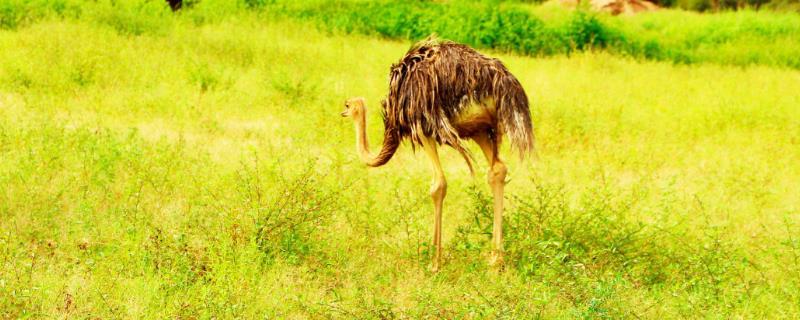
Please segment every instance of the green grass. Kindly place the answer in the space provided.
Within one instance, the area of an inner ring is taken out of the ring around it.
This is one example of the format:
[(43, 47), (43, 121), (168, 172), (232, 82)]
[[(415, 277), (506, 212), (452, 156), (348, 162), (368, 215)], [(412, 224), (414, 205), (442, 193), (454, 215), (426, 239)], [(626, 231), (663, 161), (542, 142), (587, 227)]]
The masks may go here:
[[(684, 64), (709, 63), (740, 66), (763, 65), (800, 69), (800, 15), (793, 12), (753, 11), (746, 10), (716, 14), (700, 14), (686, 11), (666, 9), (633, 16), (614, 16), (582, 10), (568, 10), (555, 0), (538, 6), (514, 1), (406, 1), (390, 0), (282, 1), (278, 0), (186, 1), (185, 7), (179, 14), (198, 25), (217, 22), (244, 10), (258, 13), (263, 20), (290, 18), (312, 22), (324, 30), (340, 33), (357, 33), (397, 39), (416, 40), (437, 32), (442, 37), (479, 47), (532, 56), (567, 55), (584, 51), (606, 51), (616, 55)], [(77, 19), (114, 27), (118, 32), (135, 35), (162, 33), (171, 27), (170, 12), (165, 1), (157, 0), (66, 0), (46, 1), (0, 0), (0, 29), (13, 29), (47, 19)]]
[(273, 20), (220, 3), (201, 2), (190, 12), (139, 23), (136, 15), (117, 18), (48, 16), (0, 32), (0, 318), (424, 318), (795, 318), (800, 316), (800, 199), (800, 124), (800, 72), (759, 66), (743, 68), (709, 64), (689, 65), (640, 61), (597, 51), (542, 59), (490, 52), (503, 60), (524, 86), (532, 101), (539, 161), (520, 162), (510, 155), (506, 222), (508, 269), (498, 275), (487, 268), (489, 193), (482, 172), (473, 180), (457, 152), (442, 151), (449, 187), (444, 216), (445, 264), (438, 274), (429, 273), (432, 209), (427, 192), (431, 175), (426, 158), (405, 145), (385, 168), (367, 169), (357, 160), (352, 124), (338, 115), (346, 97), (361, 95), (369, 99), (369, 134), (376, 143), (381, 134), (378, 100), (386, 93), (388, 65), (398, 60), (411, 43), (319, 32), (312, 25), (291, 20)]
[(624, 16), (616, 17), (582, 10), (572, 11), (562, 8), (557, 1), (541, 6), (535, 6), (495, 1), (449, 1), (445, 2), (423, 1), (346, 1), (277, 1), (263, 8), (277, 16), (290, 16), (313, 21), (325, 29), (329, 29), (403, 39), (421, 39), (432, 33), (481, 48), (490, 48), (527, 55), (540, 56), (558, 55), (590, 50), (603, 50), (616, 54), (639, 58), (684, 63), (710, 63), (740, 65), (760, 64), (800, 69), (800, 14), (790, 13), (739, 11), (713, 15), (674, 10), (665, 10), (628, 17)]

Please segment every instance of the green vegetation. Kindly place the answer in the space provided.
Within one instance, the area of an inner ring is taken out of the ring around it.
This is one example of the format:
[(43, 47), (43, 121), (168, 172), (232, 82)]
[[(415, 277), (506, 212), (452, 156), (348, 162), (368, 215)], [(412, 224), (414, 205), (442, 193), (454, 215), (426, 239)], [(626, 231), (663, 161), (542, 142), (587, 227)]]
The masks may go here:
[(507, 270), (498, 274), (487, 268), (490, 195), (482, 173), (473, 180), (457, 152), (441, 151), (450, 189), (445, 204), (445, 264), (438, 274), (429, 273), (432, 210), (427, 192), (431, 174), (425, 157), (404, 146), (386, 167), (367, 170), (356, 157), (352, 124), (338, 115), (346, 97), (361, 95), (369, 100), (369, 136), (376, 142), (381, 136), (378, 100), (386, 93), (388, 65), (398, 60), (411, 43), (359, 35), (320, 32), (309, 23), (249, 10), (246, 4), (204, 1), (175, 16), (155, 2), (46, 3), (58, 9), (38, 11), (44, 2), (3, 2), (0, 7), (26, 11), (0, 32), (0, 318), (589, 318), (800, 318), (800, 152), (800, 71), (756, 65), (744, 68), (713, 64), (676, 65), (591, 51), (541, 58), (486, 52), (503, 60), (524, 86), (532, 102), (539, 160), (522, 162), (508, 155), (511, 180), (507, 186)]
[[(629, 17), (615, 17), (582, 10), (568, 10), (555, 3), (538, 6), (509, 2), (485, 1), (450, 1), (446, 2), (389, 0), (371, 1), (340, 0), (336, 1), (289, 1), (243, 0), (238, 1), (187, 1), (183, 15), (197, 24), (215, 22), (241, 10), (254, 10), (261, 19), (270, 20), (292, 17), (304, 21), (312, 21), (322, 29), (381, 36), (394, 39), (417, 40), (436, 32), (442, 37), (477, 47), (534, 56), (561, 55), (584, 51), (607, 51), (613, 54), (685, 64), (702, 63), (729, 64), (743, 66), (756, 64), (800, 69), (800, 15), (793, 13), (742, 11), (708, 15), (672, 10), (668, 10)], [(135, 35), (164, 32), (172, 21), (165, 0), (138, 1), (134, 0), (87, 2), (83, 0), (33, 1), (13, 0), (0, 0), (0, 28), (11, 29), (47, 18), (62, 18), (86, 20), (109, 25), (121, 32)]]
[(587, 50), (606, 50), (613, 53), (641, 58), (686, 63), (707, 62), (738, 65), (760, 64), (800, 68), (800, 15), (792, 13), (754, 12), (750, 11), (730, 12), (712, 16), (669, 10), (630, 17), (614, 17), (582, 10), (570, 11), (551, 4), (542, 8), (510, 3), (451, 1), (447, 2), (390, 0), (364, 3), (351, 1), (291, 2), (266, 7), (281, 15), (287, 15), (314, 21), (323, 28), (403, 39), (419, 39), (436, 32), (443, 37), (482, 48), (490, 48), (537, 56), (564, 54)]

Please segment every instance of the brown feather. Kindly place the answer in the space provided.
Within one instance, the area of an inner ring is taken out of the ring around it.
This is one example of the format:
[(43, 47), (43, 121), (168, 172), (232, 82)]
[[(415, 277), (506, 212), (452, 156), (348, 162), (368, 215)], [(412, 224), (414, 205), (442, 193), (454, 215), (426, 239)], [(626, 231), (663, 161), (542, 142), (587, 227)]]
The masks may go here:
[[(506, 134), (521, 156), (533, 150), (533, 133), (527, 96), (519, 82), (499, 60), (487, 57), (465, 45), (428, 38), (414, 45), (399, 62), (390, 68), (390, 91), (383, 103), (384, 124), (387, 131), (386, 136), (392, 143), (408, 138), (414, 146), (421, 144), (423, 137), (431, 137), (440, 144), (450, 145), (464, 155), (468, 154), (463, 145), (463, 139), (484, 132), (498, 142), (500, 135)], [(491, 100), (495, 103), (496, 115), (482, 116), (458, 121), (470, 105), (484, 103)]]

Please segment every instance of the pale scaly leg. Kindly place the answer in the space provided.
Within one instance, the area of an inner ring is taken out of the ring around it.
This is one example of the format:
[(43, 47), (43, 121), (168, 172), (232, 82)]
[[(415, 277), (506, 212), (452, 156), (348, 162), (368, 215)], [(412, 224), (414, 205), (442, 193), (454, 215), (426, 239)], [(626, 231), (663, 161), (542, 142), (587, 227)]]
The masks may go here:
[(428, 138), (423, 142), (423, 147), (431, 162), (433, 170), (433, 182), (430, 191), (434, 207), (434, 238), (433, 242), (435, 247), (435, 253), (432, 267), (432, 271), (437, 272), (440, 266), (441, 261), (442, 243), (442, 207), (443, 201), (446, 195), (447, 185), (438, 154), (436, 142), (432, 139)]
[(503, 232), (502, 227), (504, 206), (503, 201), (504, 188), (507, 169), (504, 163), (499, 159), (498, 152), (498, 145), (487, 135), (480, 135), (472, 138), (480, 147), (489, 163), (488, 182), (492, 190), (494, 203), (494, 211), (492, 240), (493, 250), (490, 257), (489, 264), (498, 267), (502, 267), (503, 261)]

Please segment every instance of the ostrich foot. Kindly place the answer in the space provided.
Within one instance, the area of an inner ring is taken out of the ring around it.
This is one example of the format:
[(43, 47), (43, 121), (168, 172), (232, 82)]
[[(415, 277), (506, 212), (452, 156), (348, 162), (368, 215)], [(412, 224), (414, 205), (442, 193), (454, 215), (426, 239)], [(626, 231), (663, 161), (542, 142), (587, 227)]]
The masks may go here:
[(434, 273), (438, 273), (439, 269), (440, 271), (439, 264), (437, 263), (432, 263), (429, 267), (430, 272)]

